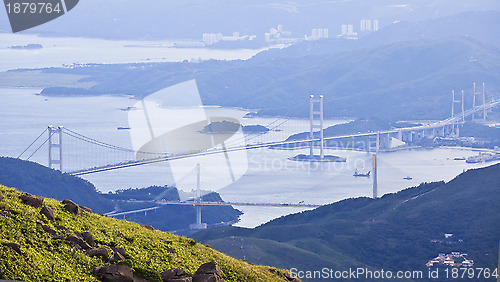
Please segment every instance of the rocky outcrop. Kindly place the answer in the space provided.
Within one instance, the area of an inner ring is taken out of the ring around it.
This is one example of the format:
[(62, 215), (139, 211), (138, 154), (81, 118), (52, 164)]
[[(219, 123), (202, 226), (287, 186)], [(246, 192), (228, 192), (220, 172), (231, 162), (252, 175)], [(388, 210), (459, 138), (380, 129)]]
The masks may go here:
[(104, 247), (98, 247), (100, 248), (91, 249), (86, 252), (88, 256), (93, 257), (100, 257), (104, 262), (108, 261), (109, 255), (109, 254), (108, 250)]
[(192, 275), (181, 269), (170, 269), (166, 271), (165, 271), (160, 274), (164, 282), (191, 282), (194, 280), (193, 279)]
[(50, 226), (45, 225), (45, 223), (39, 220), (37, 220), (36, 224), (42, 228), (45, 232), (50, 234), (51, 235), (55, 235), (56, 233), (57, 232), (49, 227)]
[(81, 234), (83, 238), (90, 246), (94, 247), (96, 245), (94, 241), (93, 236), (90, 232), (85, 232), (81, 233)]
[(107, 282), (134, 282), (135, 280), (133, 275), (133, 271), (131, 267), (127, 265), (109, 265), (102, 267), (96, 267), (93, 271), (94, 275), (101, 277), (102, 281)]
[(201, 265), (196, 272), (196, 273), (193, 278), (193, 282), (217, 282), (222, 281), (222, 273), (216, 261), (212, 261)]
[(18, 197), (22, 200), (23, 204), (29, 205), (33, 207), (38, 208), (42, 207), (43, 203), (44, 197), (40, 196), (35, 196), (28, 194), (24, 194)]
[(89, 208), (81, 205), (79, 205), (79, 208), (83, 211), (90, 213), (92, 213), (92, 209)]
[(62, 230), (63, 230), (67, 232), (67, 233), (71, 233), (71, 230), (70, 230), (64, 226), (60, 225), (55, 227), (57, 228), (55, 229)]
[[(90, 250), (91, 248), (91, 246), (82, 238), (74, 235), (71, 235), (67, 236), (66, 240), (74, 243), (76, 245), (74, 246), (79, 246), (81, 249), (86, 250)], [(107, 250), (106, 251), (107, 253)]]
[(273, 269), (270, 269), (270, 272), (290, 282), (302, 282), (302, 280), (296, 277), (294, 277), (289, 273), (288, 272), (282, 273), (277, 270)]
[(48, 207), (49, 206), (45, 206), (41, 209), (40, 213), (46, 216), (48, 220), (52, 221), (56, 221), (55, 220), (54, 214), (52, 208)]
[(170, 269), (161, 273), (161, 276), (164, 282), (180, 282), (217, 282), (222, 281), (222, 273), (219, 267), (217, 262), (213, 261), (201, 265), (196, 272), (196, 274), (192, 275), (181, 269)]
[(155, 230), (153, 226), (149, 225), (142, 225), (142, 227), (143, 227), (150, 230)]
[(73, 201), (66, 199), (67, 200), (63, 200), (62, 203), (65, 204), (64, 209), (65, 210), (68, 212), (78, 215), (80, 213), (80, 209), (78, 205), (73, 202)]
[(2, 243), (2, 245), (10, 248), (19, 254), (22, 255), (21, 249), (20, 248), (20, 244), (16, 243)]

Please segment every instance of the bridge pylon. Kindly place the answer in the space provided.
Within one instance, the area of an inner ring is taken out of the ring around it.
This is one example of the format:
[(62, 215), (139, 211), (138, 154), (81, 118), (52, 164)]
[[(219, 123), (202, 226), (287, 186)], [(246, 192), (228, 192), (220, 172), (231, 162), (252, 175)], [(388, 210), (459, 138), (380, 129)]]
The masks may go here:
[[(310, 140), (314, 139), (314, 129), (319, 129), (320, 135), (320, 158), (323, 159), (324, 157), (324, 136), (323, 103), (323, 95), (319, 95), (319, 99), (315, 99), (315, 95), (310, 95)], [(314, 141), (311, 141), (310, 148), (310, 154), (311, 160), (314, 155)], [(319, 104), (319, 108), (317, 111), (314, 106), (315, 102)], [(319, 124), (315, 122), (315, 116), (319, 117)]]
[(196, 195), (194, 200), (196, 212), (196, 221), (195, 223), (190, 225), (190, 229), (194, 229), (198, 230), (200, 229), (204, 229), (208, 228), (206, 223), (202, 223), (201, 210), (202, 199), (201, 195), (200, 176), (200, 164), (197, 164), (196, 168), (197, 170), (197, 186)]
[[(54, 168), (56, 165), (60, 171), (63, 171), (63, 140), (62, 138), (63, 134), (62, 130), (64, 130), (62, 126), (55, 127), (49, 124), (48, 129), (49, 138), (48, 140), (49, 144), (48, 145), (48, 160), (49, 168)], [(55, 135), (59, 135), (56, 139)]]

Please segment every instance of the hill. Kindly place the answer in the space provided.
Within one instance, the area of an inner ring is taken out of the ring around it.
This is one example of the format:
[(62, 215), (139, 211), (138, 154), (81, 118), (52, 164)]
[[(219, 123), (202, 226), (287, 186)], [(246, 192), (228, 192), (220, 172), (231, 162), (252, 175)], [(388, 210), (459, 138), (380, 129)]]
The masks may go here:
[[(94, 0), (82, 1), (65, 16), (25, 32), (53, 36), (97, 37), (108, 39), (166, 39), (170, 38), (187, 39), (201, 39), (203, 33), (221, 33), (229, 35), (236, 31), (243, 35), (257, 35), (256, 40), (263, 41), (265, 32), (281, 23), (286, 30), (291, 30), (294, 37), (302, 37), (306, 34), (310, 35), (312, 28), (329, 28), (331, 38), (339, 33), (341, 24), (354, 24), (355, 31), (359, 31), (359, 20), (366, 18), (379, 19), (381, 27), (398, 20), (408, 20), (415, 21), (452, 15), (465, 11), (484, 11), (500, 9), (498, 2), (493, 0), (478, 0), (474, 1), (456, 0), (451, 3), (445, 0), (421, 0), (417, 2), (406, 2), (402, 5), (393, 5), (401, 3), (389, 0), (369, 1), (358, 0), (346, 1), (321, 1), (299, 0), (291, 2), (276, 3), (263, 0), (255, 0), (250, 3), (225, 0), (214, 1), (209, 3), (197, 0), (190, 0), (178, 2), (146, 0), (139, 2), (128, 0), (123, 0), (120, 5)], [(7, 13), (0, 13), (0, 21), (7, 23)], [(0, 30), (11, 32), (6, 24)]]
[(70, 199), (90, 208), (96, 212), (108, 212), (114, 209), (113, 203), (105, 198), (98, 192), (93, 184), (83, 179), (59, 172), (33, 162), (7, 157), (0, 157), (0, 183), (10, 187), (16, 187), (20, 190), (28, 193), (57, 199), (59, 200)]
[[(489, 167), (467, 171), (449, 182), (427, 183), (376, 199), (364, 198), (348, 199), (312, 210), (279, 218), (253, 229), (231, 227), (217, 228), (196, 233), (191, 237), (202, 242), (207, 243), (224, 252), (251, 262), (274, 260), (274, 265), (280, 267), (303, 266), (307, 269), (321, 269), (329, 266), (329, 262), (344, 262), (343, 267), (355, 267), (360, 263), (374, 268), (397, 271), (402, 270), (419, 270), (427, 272), (426, 262), (440, 253), (462, 252), (468, 254), (468, 258), (474, 260), (474, 266), (493, 269), (497, 267), (498, 242), (500, 235), (500, 192), (500, 163)], [(318, 260), (311, 260), (302, 254), (309, 252), (315, 255)], [(234, 241), (246, 241), (243, 249), (239, 244), (235, 246)], [(281, 253), (287, 253), (284, 259), (275, 259)], [(272, 248), (267, 247), (273, 242), (279, 242)], [(444, 234), (454, 234), (447, 239)]]
[(216, 276), (225, 281), (287, 281), (283, 275), (284, 271), (269, 267), (252, 265), (237, 259), (231, 258), (193, 240), (154, 230), (149, 226), (142, 226), (138, 224), (110, 218), (86, 211), (70, 201), (59, 202), (53, 199), (32, 196), (4, 186), (0, 186), (0, 279), (28, 281), (103, 281), (155, 281), (166, 281), (167, 276), (182, 275), (181, 269), (191, 273), (197, 273), (198, 278)]
[(119, 94), (129, 94), (142, 97), (165, 87), (195, 78), (203, 101), (206, 105), (234, 106), (259, 109), (258, 115), (309, 116), (308, 94), (324, 94), (325, 117), (352, 117), (379, 118), (391, 120), (440, 119), (448, 117), (451, 90), (466, 89), (466, 108), (472, 101), (470, 91), (473, 82), (486, 82), (489, 94), (499, 87), (494, 82), (500, 80), (500, 49), (480, 42), (470, 37), (455, 37), (435, 40), (419, 39), (382, 45), (372, 48), (313, 54), (296, 58), (280, 57), (259, 57), (246, 61), (223, 62), (209, 61), (196, 64), (188, 63), (168, 63), (162, 64), (93, 66), (75, 69), (48, 69), (43, 72), (88, 75), (82, 82), (93, 81), (99, 83), (88, 89), (55, 87), (43, 89), (42, 94), (47, 95), (98, 94), (110, 93)]

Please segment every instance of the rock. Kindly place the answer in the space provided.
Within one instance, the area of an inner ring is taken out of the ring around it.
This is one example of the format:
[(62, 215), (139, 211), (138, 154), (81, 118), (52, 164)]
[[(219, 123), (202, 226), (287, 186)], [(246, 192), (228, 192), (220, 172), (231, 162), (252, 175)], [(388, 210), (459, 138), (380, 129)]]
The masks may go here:
[(90, 246), (94, 247), (95, 245), (94, 238), (93, 240), (93, 235), (89, 232), (84, 232), (81, 234), (83, 238)]
[(2, 245), (8, 247), (12, 249), (19, 254), (22, 255), (21, 249), (20, 248), (20, 244), (16, 243), (2, 243)]
[(292, 276), (290, 273), (286, 272), (284, 274), (274, 269), (270, 269), (270, 272), (286, 280), (286, 281), (295, 282), (301, 282), (303, 281), (298, 278)]
[(117, 252), (115, 252), (113, 258), (116, 261), (120, 261), (125, 260), (125, 258), (121, 253)]
[(193, 278), (193, 282), (217, 282), (222, 281), (222, 273), (219, 267), (217, 262), (213, 261), (201, 265), (196, 272), (196, 273)]
[(162, 242), (166, 244), (171, 244), (174, 242), (167, 240), (159, 240)]
[(56, 233), (57, 232), (46, 225), (45, 224), (43, 221), (37, 220), (36, 223), (37, 226), (41, 226), (41, 227), (43, 230), (51, 235), (55, 235)]
[(70, 230), (64, 226), (60, 225), (55, 227), (57, 228), (56, 229), (60, 230), (64, 230), (69, 233), (71, 233), (71, 230)]
[(127, 251), (123, 248), (116, 248), (112, 247), (112, 249), (115, 253), (117, 252), (124, 256), (125, 256), (126, 252)]
[(153, 226), (149, 225), (142, 225), (142, 227), (143, 227), (150, 230), (155, 230), (155, 228)]
[(294, 277), (289, 273), (285, 273), (284, 275), (287, 280), (291, 282), (302, 282), (302, 280), (296, 277)]
[(32, 206), (36, 208), (38, 208), (42, 207), (44, 197), (39, 196), (35, 196), (28, 194), (24, 194), (18, 197), (23, 201), (23, 205), (24, 204)]
[(93, 268), (94, 275), (98, 275), (102, 277), (102, 281), (107, 282), (134, 282), (133, 270), (130, 266), (126, 265), (109, 265), (107, 266)]
[(81, 238), (73, 235), (69, 235), (66, 239), (68, 241), (75, 243), (76, 246), (78, 246), (84, 250), (88, 250), (91, 249), (91, 246), (85, 241)]
[(196, 272), (196, 274), (215, 274), (220, 277), (222, 277), (222, 273), (216, 261), (212, 261), (201, 265)]
[(55, 235), (57, 232), (49, 227), (50, 226), (44, 225), (41, 226), (42, 228), (45, 232), (50, 234), (51, 235)]
[(192, 282), (193, 280), (192, 276), (183, 270), (181, 269), (170, 269), (166, 271), (165, 271), (160, 274), (164, 282)]
[(91, 249), (87, 251), (87, 255), (91, 257), (100, 257), (103, 261), (107, 261), (109, 257), (109, 254), (107, 249), (103, 247), (98, 247), (100, 248)]
[(90, 213), (92, 213), (92, 210), (90, 208), (83, 206), (79, 205), (79, 208), (83, 211)]
[(65, 204), (64, 209), (69, 212), (74, 214), (78, 214), (80, 213), (80, 209), (78, 205), (77, 205), (73, 202), (70, 200), (64, 200), (63, 203)]
[(168, 248), (166, 249), (168, 253), (175, 254), (176, 253), (174, 249), (172, 248)]
[(46, 216), (48, 220), (55, 221), (55, 217), (54, 216), (53, 211), (50, 207), (46, 206), (45, 206), (41, 209), (40, 213)]

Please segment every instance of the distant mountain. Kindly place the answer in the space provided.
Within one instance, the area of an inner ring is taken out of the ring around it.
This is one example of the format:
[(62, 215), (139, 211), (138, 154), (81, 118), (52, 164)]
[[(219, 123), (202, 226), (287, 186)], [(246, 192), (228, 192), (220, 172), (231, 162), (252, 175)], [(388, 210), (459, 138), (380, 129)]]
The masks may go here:
[(5, 157), (0, 157), (0, 184), (10, 187), (17, 187), (20, 191), (45, 197), (50, 197), (59, 200), (69, 199), (79, 203), (90, 208), (94, 211), (103, 213), (108, 212), (114, 209), (113, 203), (105, 198), (98, 192), (93, 184), (83, 179), (62, 173), (33, 162), (17, 159)]
[(131, 94), (141, 97), (168, 86), (191, 79), (196, 79), (204, 103), (210, 105), (233, 106), (260, 109), (259, 115), (309, 116), (308, 98), (310, 94), (325, 94), (325, 116), (330, 117), (374, 117), (391, 120), (410, 119), (441, 119), (450, 115), (451, 90), (466, 89), (466, 106), (470, 108), (472, 82), (487, 82), (488, 94), (498, 89), (500, 78), (500, 49), (480, 42), (468, 37), (458, 37), (438, 40), (419, 40), (394, 43), (370, 49), (360, 49), (329, 54), (305, 56), (297, 58), (276, 57), (265, 60), (257, 58), (246, 61), (223, 62), (211, 61), (200, 63), (95, 66), (75, 69), (49, 69), (44, 71), (51, 72), (90, 75), (84, 81), (94, 81), (99, 83), (89, 89), (47, 88), (41, 92), (48, 95), (73, 94)]
[(327, 40), (309, 41), (304, 41), (293, 45), (284, 49), (273, 49), (257, 54), (254, 59), (267, 60), (280, 57), (295, 58), (306, 56), (325, 55), (359, 49), (370, 49), (387, 45), (393, 43), (418, 40), (425, 40), (429, 41), (457, 37), (471, 37), (476, 40), (496, 47), (500, 47), (500, 29), (494, 27), (500, 26), (500, 11), (469, 11), (441, 18), (436, 18), (418, 21), (411, 21), (404, 19), (400, 22), (392, 23), (382, 28), (376, 32), (367, 33), (357, 40), (351, 40), (332, 38)]
[[(259, 36), (256, 40), (263, 41), (265, 32), (281, 23), (285, 30), (292, 31), (292, 36), (302, 38), (306, 34), (310, 35), (313, 28), (329, 28), (330, 38), (340, 33), (341, 24), (352, 24), (355, 32), (359, 32), (361, 19), (379, 19), (381, 27), (386, 26), (397, 20), (405, 21), (417, 21), (448, 16), (467, 11), (479, 11), (500, 10), (500, 4), (494, 0), (455, 0), (451, 2), (447, 0), (396, 1), (390, 0), (368, 1), (361, 0), (339, 1), (298, 0), (294, 1), (276, 1), (256, 0), (249, 2), (242, 1), (220, 0), (208, 2), (198, 0), (178, 1), (165, 1), (147, 0), (139, 1), (123, 0), (119, 2), (104, 2), (97, 0), (82, 1), (66, 15), (55, 20), (24, 32), (40, 34), (48, 36), (63, 36), (132, 39), (149, 39), (184, 38), (201, 39), (203, 33), (222, 33), (229, 36), (234, 32)], [(6, 13), (0, 12), (1, 29), (10, 32)]]
[[(256, 263), (265, 262), (281, 267), (295, 267), (299, 269), (321, 269), (325, 267), (356, 267), (363, 264), (377, 269), (394, 270), (422, 270), (427, 274), (426, 262), (440, 253), (449, 253), (456, 251), (468, 254), (468, 258), (474, 260), (474, 267), (497, 268), (500, 213), (500, 163), (489, 167), (467, 171), (447, 183), (440, 182), (424, 184), (376, 199), (364, 198), (349, 199), (308, 211), (282, 217), (253, 229), (230, 227), (218, 228), (195, 233), (192, 237), (232, 256)], [(453, 234), (449, 239), (443, 234)], [(478, 279), (477, 281), (492, 281), (487, 279)]]

